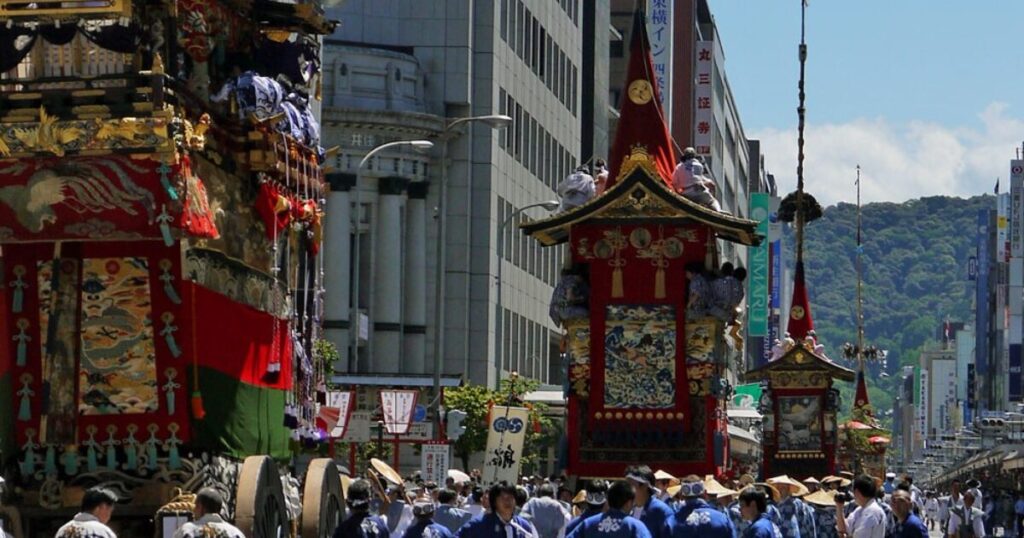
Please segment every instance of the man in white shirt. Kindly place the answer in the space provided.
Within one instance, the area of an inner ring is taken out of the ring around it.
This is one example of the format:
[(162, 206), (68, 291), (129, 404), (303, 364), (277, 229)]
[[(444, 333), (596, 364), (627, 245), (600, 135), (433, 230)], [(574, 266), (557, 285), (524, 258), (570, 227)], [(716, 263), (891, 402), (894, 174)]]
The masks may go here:
[(116, 534), (106, 525), (110, 520), (117, 501), (116, 495), (109, 489), (94, 487), (85, 492), (81, 505), (80, 512), (70, 521), (61, 527), (56, 534), (54, 538), (116, 538)]
[(984, 538), (986, 535), (984, 523), (984, 513), (981, 509), (974, 507), (974, 494), (970, 491), (966, 491), (963, 496), (963, 506), (951, 509), (947, 532), (947, 536), (955, 538)]
[(174, 538), (204, 538), (208, 536), (215, 536), (219, 538), (245, 538), (244, 534), (238, 528), (222, 519), (220, 515), (223, 505), (223, 498), (214, 488), (203, 488), (197, 493), (193, 510), (196, 520), (184, 524), (174, 533)]
[[(840, 538), (884, 538), (886, 529), (886, 513), (878, 504), (876, 500), (877, 490), (874, 480), (869, 476), (861, 475), (853, 481), (853, 495), (857, 508), (845, 519), (841, 517), (836, 517), (836, 527)], [(837, 514), (843, 514), (845, 503), (837, 497), (836, 504)]]

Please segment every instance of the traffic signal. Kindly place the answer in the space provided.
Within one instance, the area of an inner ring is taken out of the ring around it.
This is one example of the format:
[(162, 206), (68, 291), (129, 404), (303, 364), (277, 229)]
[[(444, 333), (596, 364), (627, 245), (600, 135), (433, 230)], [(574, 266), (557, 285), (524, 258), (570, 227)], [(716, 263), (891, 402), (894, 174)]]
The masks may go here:
[(467, 417), (467, 413), (460, 410), (454, 409), (447, 412), (447, 417), (446, 436), (449, 441), (456, 441), (466, 430), (466, 426), (462, 424)]

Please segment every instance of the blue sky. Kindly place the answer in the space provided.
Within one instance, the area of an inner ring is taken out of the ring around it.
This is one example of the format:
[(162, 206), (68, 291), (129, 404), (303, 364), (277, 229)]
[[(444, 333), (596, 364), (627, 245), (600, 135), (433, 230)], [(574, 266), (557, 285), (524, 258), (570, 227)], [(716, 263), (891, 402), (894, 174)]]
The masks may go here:
[[(852, 199), (853, 166), (861, 164), (865, 174), (865, 199), (896, 201), (936, 194), (967, 196), (991, 191), (997, 176), (1005, 188), (1009, 160), (1024, 138), (1024, 38), (1024, 0), (948, 1), (944, 0), (811, 0), (807, 9), (808, 189), (827, 203)], [(800, 21), (800, 0), (709, 0), (723, 42), (727, 73), (748, 138), (763, 139), (767, 165), (788, 191), (795, 185), (795, 139)]]

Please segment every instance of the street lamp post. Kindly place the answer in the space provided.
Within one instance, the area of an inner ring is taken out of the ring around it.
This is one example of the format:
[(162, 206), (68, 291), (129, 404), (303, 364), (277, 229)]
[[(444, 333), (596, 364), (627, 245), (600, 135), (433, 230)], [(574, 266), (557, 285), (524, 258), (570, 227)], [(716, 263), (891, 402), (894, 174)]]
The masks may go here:
[(556, 211), (560, 204), (556, 199), (527, 205), (514, 211), (498, 226), (497, 245), (497, 273), (496, 306), (495, 317), (496, 321), (495, 364), (495, 389), (500, 387), (500, 374), (503, 363), (504, 354), (503, 335), (503, 309), (502, 286), (504, 247), (504, 233), (506, 226), (527, 209), (542, 207), (548, 211)]
[(506, 127), (512, 122), (512, 118), (506, 115), (485, 115), (453, 119), (447, 121), (442, 133), (441, 173), (437, 211), (438, 215), (438, 234), (436, 248), (435, 306), (434, 317), (435, 329), (433, 354), (434, 364), (433, 381), (435, 408), (435, 438), (441, 438), (441, 415), (440, 381), (443, 364), (444, 336), (444, 318), (445, 312), (444, 303), (446, 268), (446, 239), (447, 217), (446, 213), (448, 153), (448, 143), (454, 128), (460, 125), (473, 122), (482, 122), (494, 129), (500, 129)]
[(352, 284), (350, 323), (350, 341), (351, 349), (349, 358), (348, 371), (353, 372), (357, 363), (358, 355), (358, 344), (360, 328), (359, 311), (359, 297), (361, 274), (360, 248), (361, 226), (362, 217), (361, 212), (361, 193), (359, 184), (360, 172), (371, 157), (383, 150), (399, 146), (411, 146), (415, 149), (425, 151), (433, 147), (434, 143), (428, 140), (400, 140), (381, 144), (371, 149), (359, 162), (355, 172), (356, 177), (355, 184), (354, 245), (353, 251), (354, 273)]

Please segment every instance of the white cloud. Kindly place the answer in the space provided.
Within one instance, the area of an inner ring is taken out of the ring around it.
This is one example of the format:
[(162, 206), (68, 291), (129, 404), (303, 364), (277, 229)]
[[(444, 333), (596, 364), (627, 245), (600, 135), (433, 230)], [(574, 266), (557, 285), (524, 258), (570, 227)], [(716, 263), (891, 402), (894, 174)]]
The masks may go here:
[[(856, 165), (861, 164), (862, 196), (863, 202), (882, 201), (901, 202), (910, 199), (932, 195), (970, 196), (992, 192), (997, 176), (1000, 180), (1000, 192), (1008, 191), (1009, 162), (1024, 137), (1024, 119), (1010, 115), (1004, 103), (992, 103), (979, 113), (977, 126), (950, 127), (931, 122), (914, 121), (898, 124), (880, 118), (856, 120), (841, 124), (810, 124), (806, 130), (804, 187), (824, 205), (855, 200)], [(751, 138), (760, 139), (768, 171), (774, 174), (782, 196), (796, 188), (796, 128), (789, 130), (766, 129), (750, 134)]]

